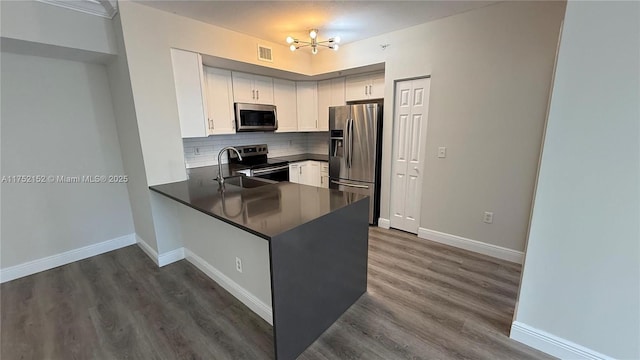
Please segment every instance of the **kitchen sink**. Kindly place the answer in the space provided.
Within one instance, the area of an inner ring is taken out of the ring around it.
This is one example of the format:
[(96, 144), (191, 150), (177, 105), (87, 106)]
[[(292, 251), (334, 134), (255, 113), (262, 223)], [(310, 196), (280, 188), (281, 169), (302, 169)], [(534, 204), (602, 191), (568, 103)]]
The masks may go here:
[(224, 182), (227, 184), (237, 186), (243, 188), (255, 188), (271, 184), (272, 182), (260, 179), (253, 178), (244, 176), (232, 176), (234, 177), (225, 178)]

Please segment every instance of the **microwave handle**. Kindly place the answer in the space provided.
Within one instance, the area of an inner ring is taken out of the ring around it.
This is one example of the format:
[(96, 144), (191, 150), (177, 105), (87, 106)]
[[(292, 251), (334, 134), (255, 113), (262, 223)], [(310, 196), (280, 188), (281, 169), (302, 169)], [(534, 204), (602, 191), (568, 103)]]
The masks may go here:
[(274, 105), (274, 115), (275, 119), (274, 124), (274, 130), (277, 130), (278, 128), (278, 122), (277, 109)]

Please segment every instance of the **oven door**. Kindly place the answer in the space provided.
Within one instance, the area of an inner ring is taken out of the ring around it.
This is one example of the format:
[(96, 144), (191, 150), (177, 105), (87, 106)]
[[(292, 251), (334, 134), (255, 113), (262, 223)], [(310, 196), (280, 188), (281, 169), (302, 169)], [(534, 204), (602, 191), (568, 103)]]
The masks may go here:
[(280, 182), (281, 181), (289, 181), (289, 164), (281, 165), (271, 167), (256, 169), (251, 171), (251, 176)]

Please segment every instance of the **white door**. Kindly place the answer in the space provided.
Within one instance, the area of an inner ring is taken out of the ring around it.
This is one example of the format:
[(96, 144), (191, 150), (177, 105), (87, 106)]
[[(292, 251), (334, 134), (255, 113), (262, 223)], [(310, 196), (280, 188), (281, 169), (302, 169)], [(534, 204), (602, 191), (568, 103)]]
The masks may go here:
[(428, 109), (430, 78), (419, 79), (399, 82), (396, 87), (394, 123), (393, 135), (392, 170), (391, 216), (390, 223), (391, 227), (417, 234), (420, 220), (421, 194), (423, 178), (423, 169), (425, 153), (425, 146), (427, 131)]

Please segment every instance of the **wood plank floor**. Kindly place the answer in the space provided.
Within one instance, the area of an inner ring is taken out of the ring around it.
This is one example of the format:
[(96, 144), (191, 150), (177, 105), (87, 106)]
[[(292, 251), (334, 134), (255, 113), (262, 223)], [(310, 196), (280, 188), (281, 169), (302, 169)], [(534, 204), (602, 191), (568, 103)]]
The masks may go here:
[[(209, 278), (184, 260), (159, 269), (136, 245), (3, 284), (0, 288), (1, 306), (1, 359), (274, 359), (271, 327)], [(514, 308), (521, 266), (424, 240), (399, 231), (370, 228), (369, 291), (301, 355), (301, 359), (547, 359), (546, 355), (509, 339), (508, 334)]]

